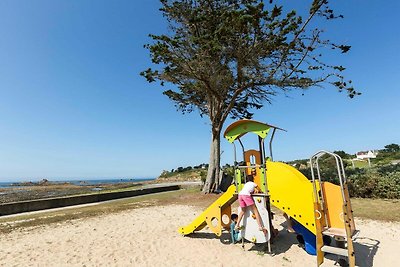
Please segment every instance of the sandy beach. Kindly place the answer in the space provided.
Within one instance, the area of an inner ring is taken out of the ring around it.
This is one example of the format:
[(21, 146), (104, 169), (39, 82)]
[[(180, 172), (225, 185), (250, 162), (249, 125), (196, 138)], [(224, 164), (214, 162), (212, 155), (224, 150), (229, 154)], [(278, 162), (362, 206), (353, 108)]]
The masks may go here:
[[(308, 255), (303, 249), (298, 246), (294, 235), (289, 233), (280, 225), (285, 219), (281, 216), (275, 216), (274, 225), (280, 230), (280, 234), (272, 246), (273, 255), (264, 254), (261, 247), (254, 246), (247, 242), (244, 251), (239, 244), (228, 244), (229, 233), (224, 233), (222, 238), (218, 238), (206, 229), (189, 237), (183, 237), (177, 232), (177, 228), (188, 223), (203, 210), (199, 207), (179, 205), (169, 205), (134, 209), (129, 211), (31, 228), (25, 228), (1, 235), (0, 266), (262, 266), (315, 266), (315, 257)], [(361, 232), (355, 242), (357, 266), (400, 266), (400, 258), (398, 254), (398, 246), (400, 231), (400, 223), (393, 223), (364, 220), (357, 220), (357, 225)], [(334, 266), (335, 258), (328, 256), (323, 266)]]

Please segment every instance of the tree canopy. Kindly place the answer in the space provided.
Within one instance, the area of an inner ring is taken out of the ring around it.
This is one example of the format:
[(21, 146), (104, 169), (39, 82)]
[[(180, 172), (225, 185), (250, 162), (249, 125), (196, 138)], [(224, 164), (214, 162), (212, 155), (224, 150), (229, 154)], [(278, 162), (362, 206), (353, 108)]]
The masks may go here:
[(398, 144), (392, 143), (393, 144), (386, 145), (384, 148), (384, 152), (395, 153), (400, 151), (400, 146)]
[(141, 73), (149, 82), (159, 81), (162, 85), (169, 86), (163, 93), (173, 101), (178, 109), (184, 113), (198, 110), (201, 116), (208, 116), (211, 124), (212, 142), (210, 156), (210, 165), (207, 181), (211, 184), (219, 172), (219, 159), (220, 155), (219, 144), (220, 132), (227, 117), (238, 118), (252, 118), (253, 110), (261, 108), (264, 103), (269, 103), (278, 92), (287, 92), (293, 89), (305, 89), (315, 86), (331, 85), (353, 97), (358, 94), (354, 89), (350, 80), (346, 81), (342, 73), (346, 69), (342, 65), (325, 62), (324, 53), (335, 49), (342, 53), (348, 53), (350, 45), (337, 44), (322, 37), (323, 30), (318, 28), (308, 29), (310, 22), (317, 17), (329, 20), (344, 17), (333, 12), (326, 0), (314, 0), (310, 2), (308, 16), (303, 17), (294, 10), (285, 13), (283, 6), (260, 0), (161, 0), (162, 5), (161, 12), (168, 22), (169, 34), (151, 35), (153, 42), (144, 46), (150, 51), (150, 55), (155, 68), (149, 68)]
[(337, 150), (339, 151), (334, 151), (332, 152), (338, 155), (343, 159), (350, 159), (354, 157), (353, 155), (349, 154), (342, 150)]

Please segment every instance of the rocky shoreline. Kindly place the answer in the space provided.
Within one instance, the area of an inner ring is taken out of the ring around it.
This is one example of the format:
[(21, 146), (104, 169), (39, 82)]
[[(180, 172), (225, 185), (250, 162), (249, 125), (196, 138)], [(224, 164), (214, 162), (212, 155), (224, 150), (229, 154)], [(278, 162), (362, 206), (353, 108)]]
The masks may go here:
[(82, 185), (71, 184), (67, 182), (63, 183), (52, 182), (45, 179), (38, 182), (28, 182), (16, 183), (10, 187), (0, 188), (0, 204), (15, 202), (49, 198), (85, 194), (103, 192), (138, 187), (146, 184), (150, 184), (154, 181), (134, 182), (127, 182), (110, 184)]

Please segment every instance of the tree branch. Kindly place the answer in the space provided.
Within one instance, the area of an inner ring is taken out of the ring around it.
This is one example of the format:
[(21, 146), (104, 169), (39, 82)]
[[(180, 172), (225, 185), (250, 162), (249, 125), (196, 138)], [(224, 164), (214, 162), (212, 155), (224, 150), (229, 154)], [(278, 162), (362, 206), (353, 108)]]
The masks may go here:
[[(285, 82), (287, 78), (289, 78), (298, 68), (302, 63), (307, 56), (310, 50), (307, 48), (305, 53), (303, 55), (299, 62), (296, 65), (289, 74), (284, 76), (282, 80), (282, 82)], [(309, 46), (311, 49), (318, 37), (318, 34), (315, 36), (314, 36)]]
[(293, 44), (296, 42), (302, 32), (304, 32), (305, 29), (308, 24), (314, 16), (326, 2), (326, 0), (322, 0), (320, 4), (313, 11), (307, 19), (300, 29), (296, 34), (293, 39), (287, 47), (281, 57), (280, 63), (278, 65), (275, 69), (270, 76), (273, 77), (286, 59), (291, 46)]

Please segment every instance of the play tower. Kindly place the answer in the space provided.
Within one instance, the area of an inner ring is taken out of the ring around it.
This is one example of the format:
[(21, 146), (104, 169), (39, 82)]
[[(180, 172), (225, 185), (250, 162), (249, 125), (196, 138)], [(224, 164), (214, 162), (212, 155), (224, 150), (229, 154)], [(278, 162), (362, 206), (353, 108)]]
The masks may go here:
[[(274, 206), (289, 216), (294, 224), (294, 229), (298, 235), (302, 235), (305, 245), (305, 250), (312, 255), (317, 255), (317, 266), (323, 263), (325, 253), (338, 254), (338, 260), (347, 260), (350, 266), (355, 266), (355, 259), (352, 238), (356, 232), (342, 159), (336, 154), (326, 151), (320, 151), (311, 157), (310, 162), (312, 176), (310, 180), (296, 169), (284, 163), (273, 161), (272, 144), (276, 131), (286, 131), (278, 127), (252, 120), (240, 120), (227, 127), (224, 136), (234, 146), (234, 183), (212, 204), (191, 223), (184, 227), (180, 227), (178, 231), (185, 236), (202, 229), (206, 226), (219, 237), (223, 230), (229, 231), (230, 217), (232, 210), (232, 205), (238, 198), (238, 194), (246, 180), (246, 175), (252, 175), (256, 184), (262, 189), (262, 193), (252, 195), (265, 228), (270, 229), (266, 235), (259, 230), (254, 216), (248, 208), (242, 220), (242, 235), (247, 241), (255, 243), (267, 243), (268, 252), (271, 252), (270, 242), (272, 230), (270, 205)], [(335, 159), (340, 186), (324, 181), (319, 169), (319, 159), (325, 156), (331, 156)], [(246, 149), (241, 138), (248, 133), (256, 134), (258, 141), (258, 149)], [(240, 147), (241, 161), (238, 161), (237, 143)], [(323, 242), (332, 238), (337, 246), (331, 246), (329, 242)], [(268, 147), (266, 150), (265, 143), (268, 139)]]

